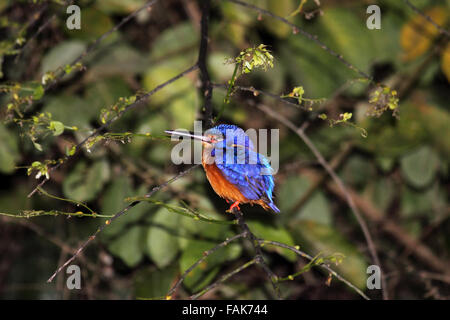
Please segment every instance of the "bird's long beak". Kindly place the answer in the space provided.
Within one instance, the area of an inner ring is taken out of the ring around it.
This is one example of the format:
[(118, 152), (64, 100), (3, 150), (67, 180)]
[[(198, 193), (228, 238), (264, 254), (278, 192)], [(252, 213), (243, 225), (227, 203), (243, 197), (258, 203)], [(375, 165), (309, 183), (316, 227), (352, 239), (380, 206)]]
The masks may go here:
[(181, 136), (190, 137), (194, 139), (209, 143), (212, 143), (210, 139), (209, 138), (202, 135), (195, 135), (190, 133), (173, 131), (168, 130), (164, 132), (171, 135), (176, 135)]

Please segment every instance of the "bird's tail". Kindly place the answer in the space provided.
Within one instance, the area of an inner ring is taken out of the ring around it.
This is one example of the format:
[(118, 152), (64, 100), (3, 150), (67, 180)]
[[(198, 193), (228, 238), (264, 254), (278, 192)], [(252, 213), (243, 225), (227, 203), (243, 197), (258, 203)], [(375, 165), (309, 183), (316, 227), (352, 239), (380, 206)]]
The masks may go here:
[(276, 213), (280, 213), (280, 211), (273, 202), (270, 202), (267, 204), (270, 208), (271, 209)]

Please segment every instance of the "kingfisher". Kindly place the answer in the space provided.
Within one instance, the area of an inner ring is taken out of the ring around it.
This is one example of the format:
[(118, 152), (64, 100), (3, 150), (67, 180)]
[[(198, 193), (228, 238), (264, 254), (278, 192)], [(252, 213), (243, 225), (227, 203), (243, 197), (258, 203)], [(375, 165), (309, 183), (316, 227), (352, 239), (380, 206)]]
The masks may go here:
[(202, 164), (208, 180), (215, 193), (225, 199), (228, 203), (232, 203), (228, 211), (232, 213), (234, 208), (240, 210), (239, 205), (248, 203), (252, 205), (256, 204), (267, 210), (271, 210), (276, 213), (280, 212), (273, 201), (274, 180), (269, 160), (264, 156), (255, 151), (253, 143), (243, 129), (231, 124), (220, 124), (206, 131), (204, 135), (196, 135), (185, 132), (169, 131), (164, 132), (173, 135), (184, 136), (193, 138), (202, 142)]

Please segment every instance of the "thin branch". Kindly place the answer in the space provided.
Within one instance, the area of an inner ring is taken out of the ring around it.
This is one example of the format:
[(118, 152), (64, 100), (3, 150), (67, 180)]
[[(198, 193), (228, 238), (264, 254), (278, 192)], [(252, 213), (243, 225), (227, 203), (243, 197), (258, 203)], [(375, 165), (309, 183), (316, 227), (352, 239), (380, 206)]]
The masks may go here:
[[(309, 187), (299, 200), (295, 203), (291, 210), (294, 213), (298, 212), (308, 200), (314, 194), (315, 190), (321, 186), (327, 177), (326, 173), (324, 173), (313, 181)], [(352, 144), (346, 144), (333, 158), (330, 162), (330, 166), (333, 170), (337, 169), (345, 158), (349, 155), (352, 148)]]
[(264, 259), (259, 241), (259, 240), (251, 231), (244, 219), (242, 212), (236, 208), (233, 208), (233, 212), (235, 215), (242, 230), (246, 235), (246, 236), (250, 241), (256, 253), (255, 258), (256, 263), (262, 267), (271, 282), (276, 295), (279, 300), (281, 299), (281, 296), (278, 284), (277, 283), (278, 278), (271, 270), (268, 266)]
[[(159, 0), (151, 0), (121, 20), (121, 22), (111, 28), (111, 29), (104, 33), (92, 42), (87, 48), (87, 49), (71, 62), (70, 65), (74, 65), (81, 61), (81, 60), (96, 48), (103, 40), (116, 31), (129, 21), (136, 16), (143, 10), (148, 9)], [(59, 75), (56, 80), (52, 81), (45, 89), (46, 91), (53, 87), (62, 77), (65, 73), (61, 70)]]
[[(91, 134), (78, 144), (75, 147), (75, 153), (71, 157), (80, 151), (82, 146), (91, 138), (97, 136), (100, 132), (108, 127), (117, 120), (123, 116), (126, 112), (135, 107), (143, 102), (145, 102), (148, 98), (168, 85), (181, 78), (187, 74), (197, 69), (199, 65), (195, 64), (186, 70), (182, 72), (174, 77), (159, 85), (152, 90), (141, 96), (133, 103), (127, 106), (120, 112), (114, 117), (109, 120), (97, 129)], [(66, 155), (62, 160), (53, 166), (48, 168), (48, 172), (49, 174), (54, 170), (58, 168), (70, 158)], [(33, 189), (33, 191), (27, 196), (30, 197), (50, 179), (46, 177)]]
[[(251, 87), (237, 86), (237, 85), (232, 88), (242, 91), (252, 92), (254, 96), (258, 96), (260, 94), (264, 95), (297, 108), (304, 108), (304, 106), (297, 103), (292, 102), (286, 99), (280, 98), (282, 97), (278, 95), (270, 92), (260, 90), (253, 87)], [(224, 84), (220, 84), (214, 83), (211, 86), (223, 89), (227, 89), (228, 85)]]
[(237, 0), (226, 0), (228, 1), (247, 8), (254, 10), (263, 15), (267, 15), (288, 25), (293, 29), (317, 44), (324, 50), (336, 58), (350, 69), (356, 72), (366, 79), (372, 82), (373, 78), (363, 71), (344, 59), (342, 55), (337, 53), (324, 44), (316, 35), (313, 35), (304, 30), (299, 26), (295, 24), (290, 22), (286, 19), (275, 14), (269, 11), (251, 4)]
[(208, 256), (212, 254), (221, 248), (226, 246), (231, 242), (240, 238), (245, 237), (246, 237), (246, 233), (242, 231), (242, 233), (236, 235), (230, 238), (228, 238), (224, 241), (211, 249), (204, 252), (203, 251), (203, 256), (187, 269), (181, 276), (168, 292), (166, 298), (171, 298), (171, 297), (189, 274), (192, 270), (205, 260)]
[(405, 3), (415, 12), (420, 15), (424, 18), (438, 30), (439, 32), (447, 37), (450, 37), (450, 32), (438, 24), (429, 16), (424, 13), (410, 2), (409, 0), (404, 0)]
[[(8, 218), (4, 218), (1, 220), (6, 222), (15, 224), (20, 225), (29, 229), (36, 233), (36, 234), (52, 243), (61, 249), (65, 253), (70, 254), (74, 254), (76, 250), (69, 246), (62, 240), (57, 237), (52, 235), (48, 233), (40, 226), (28, 220), (17, 220)], [(96, 269), (94, 265), (87, 260), (84, 256), (80, 256), (80, 259), (93, 273)]]
[[(376, 249), (368, 228), (358, 209), (343, 182), (332, 168), (327, 162), (320, 152), (306, 134), (303, 129), (297, 127), (289, 120), (279, 113), (274, 111), (265, 105), (258, 105), (258, 108), (266, 114), (282, 123), (297, 134), (304, 142), (312, 152), (322, 166), (328, 173), (336, 183), (341, 191), (345, 195), (345, 199), (352, 211), (360, 226), (366, 240), (370, 254), (371, 254), (373, 262), (381, 268), (381, 266)], [(387, 293), (387, 289), (384, 275), (382, 274), (381, 278), (383, 287), (382, 291), (383, 295), (383, 299), (388, 299)]]
[(197, 64), (200, 70), (201, 87), (201, 91), (204, 102), (203, 108), (204, 112), (204, 119), (207, 129), (212, 126), (212, 114), (213, 114), (211, 101), (213, 88), (210, 81), (210, 77), (207, 69), (207, 65), (208, 37), (208, 27), (210, 11), (210, 0), (203, 0), (202, 3), (201, 31), (200, 44), (198, 60)]
[(199, 293), (190, 296), (190, 299), (195, 300), (207, 292), (213, 289), (230, 278), (234, 275), (240, 272), (254, 264), (258, 262), (256, 256), (255, 258), (249, 261), (241, 266), (230, 272), (224, 275), (218, 280), (199, 292)]
[[(105, 224), (100, 225), (96, 232), (91, 236), (76, 250), (75, 254), (56, 270), (53, 274), (47, 281), (48, 283), (52, 282), (56, 275), (60, 272), (76, 258), (96, 237), (102, 232), (105, 227), (109, 225), (115, 220), (137, 205), (143, 201), (134, 201), (124, 208), (118, 212), (114, 214), (112, 218), (105, 221)], [(165, 182), (160, 185), (154, 187), (150, 192), (145, 195), (146, 198), (150, 198), (153, 194), (169, 185), (171, 183), (175, 181), (184, 176), (199, 165), (194, 165)]]
[[(43, 23), (33, 35), (27, 39), (26, 43), (20, 48), (20, 50), (15, 58), (14, 63), (17, 63), (20, 58), (20, 57), (25, 50), (35, 38), (45, 30), (52, 22), (56, 17), (58, 15), (54, 14), (47, 20), (47, 21)], [(37, 21), (39, 20), (42, 15), (48, 8), (48, 3), (45, 3), (44, 5), (37, 13), (33, 14), (33, 19), (29, 23), (27, 27), (26, 26), (27, 29)], [(73, 1), (74, 0), (69, 0), (64, 6), (70, 5)]]
[[(306, 253), (292, 246), (281, 243), (276, 241), (258, 240), (260, 244), (268, 244), (276, 246), (290, 250), (303, 257), (309, 260), (309, 261), (313, 261), (315, 259)], [(318, 265), (318, 266), (325, 269), (338, 279), (343, 282), (348, 286), (353, 289), (361, 296), (366, 300), (370, 300), (370, 298), (366, 295), (358, 288), (335, 271), (328, 266), (324, 264), (323, 264)]]
[[(450, 275), (450, 272), (448, 267), (449, 262), (435, 255), (430, 248), (425, 245), (418, 240), (410, 236), (408, 232), (389, 219), (385, 219), (385, 215), (369, 201), (356, 193), (355, 191), (348, 187), (347, 191), (355, 202), (356, 206), (360, 208), (367, 218), (380, 226), (383, 231), (390, 235), (409, 250), (419, 260), (430, 268), (439, 272)], [(341, 189), (336, 184), (328, 183), (329, 190), (341, 198), (345, 199), (345, 195)]]

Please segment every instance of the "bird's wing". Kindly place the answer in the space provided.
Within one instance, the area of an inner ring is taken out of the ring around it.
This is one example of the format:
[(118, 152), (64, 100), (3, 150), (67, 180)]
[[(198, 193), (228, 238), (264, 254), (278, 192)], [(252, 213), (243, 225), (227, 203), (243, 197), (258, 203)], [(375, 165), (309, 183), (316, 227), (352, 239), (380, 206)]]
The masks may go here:
[[(244, 148), (237, 146), (227, 146), (227, 148), (222, 150), (223, 157), (219, 156), (216, 151), (216, 164), (226, 179), (237, 187), (242, 194), (249, 200), (257, 200), (262, 199), (270, 203), (272, 202), (272, 195), (274, 184), (271, 168), (268, 159), (262, 155), (248, 148)], [(228, 159), (233, 159), (233, 161), (225, 161)]]

